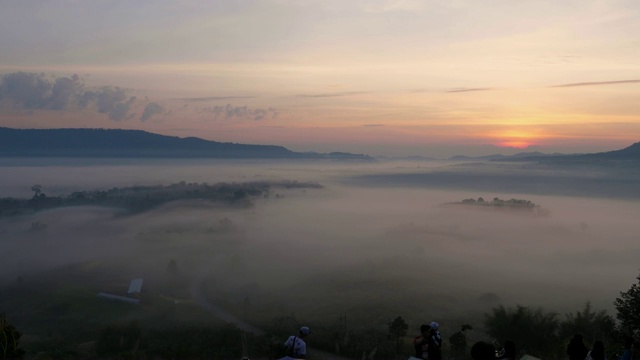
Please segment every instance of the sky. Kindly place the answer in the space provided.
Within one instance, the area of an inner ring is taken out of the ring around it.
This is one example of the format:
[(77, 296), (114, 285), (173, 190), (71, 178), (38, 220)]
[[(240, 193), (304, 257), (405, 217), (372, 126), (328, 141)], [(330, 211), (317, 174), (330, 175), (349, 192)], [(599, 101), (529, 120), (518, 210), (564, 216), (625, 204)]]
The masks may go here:
[(175, 0), (0, 0), (0, 126), (23, 128), (51, 128), (70, 127), (139, 129), (179, 137), (194, 136), (216, 141), (281, 145), (296, 151), (345, 151), (372, 155), (446, 157), (456, 155), (511, 154), (524, 151), (576, 153), (616, 150), (640, 141), (640, 2), (633, 0), (484, 0), (480, 1), (450, 0)]

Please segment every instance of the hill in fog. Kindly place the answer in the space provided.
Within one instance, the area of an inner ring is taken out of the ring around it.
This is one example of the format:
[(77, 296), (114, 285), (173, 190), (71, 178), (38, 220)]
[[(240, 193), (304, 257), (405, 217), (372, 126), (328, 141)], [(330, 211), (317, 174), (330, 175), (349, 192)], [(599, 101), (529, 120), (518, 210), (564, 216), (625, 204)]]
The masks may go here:
[(169, 158), (274, 158), (299, 159), (328, 159), (373, 160), (368, 155), (334, 152), (326, 154), (310, 152), (301, 153), (292, 151), (282, 146), (270, 145), (257, 145), (215, 142), (195, 137), (182, 138), (157, 134), (139, 130), (105, 129), (17, 129), (0, 127), (0, 156), (25, 156), (70, 157)]

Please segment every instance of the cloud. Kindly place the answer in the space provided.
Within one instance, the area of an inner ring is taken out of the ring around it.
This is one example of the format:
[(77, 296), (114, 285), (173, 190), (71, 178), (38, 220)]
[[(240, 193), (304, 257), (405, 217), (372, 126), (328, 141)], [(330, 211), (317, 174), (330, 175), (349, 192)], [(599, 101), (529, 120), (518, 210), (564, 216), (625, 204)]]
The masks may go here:
[(125, 119), (129, 110), (131, 105), (136, 101), (136, 97), (132, 96), (127, 101), (127, 95), (124, 89), (117, 87), (106, 87), (94, 92), (86, 92), (88, 98), (95, 101), (98, 113), (106, 113), (110, 119), (119, 121)]
[(144, 122), (153, 116), (158, 114), (162, 114), (164, 112), (164, 108), (159, 104), (154, 102), (151, 102), (145, 106), (143, 113), (140, 118), (140, 121)]
[(457, 88), (455, 89), (451, 89), (444, 92), (448, 93), (452, 93), (471, 92), (486, 91), (493, 90), (490, 88)]
[(365, 124), (361, 126), (365, 127), (382, 127), (386, 125), (383, 124)]
[(21, 107), (27, 109), (38, 109), (47, 108), (50, 101), (51, 91), (53, 86), (50, 81), (46, 78), (44, 74), (19, 72), (3, 75), (0, 86), (0, 100), (7, 102), (12, 106), (17, 107)]
[(80, 78), (76, 73), (70, 77), (57, 78), (52, 88), (51, 99), (51, 108), (57, 110), (63, 110), (77, 105), (77, 94), (82, 93), (84, 86)]
[(337, 92), (333, 93), (311, 94), (303, 94), (295, 95), (298, 97), (316, 98), (337, 97), (350, 96), (364, 94), (369, 93), (367, 92), (361, 92), (354, 91), (350, 92)]
[(262, 120), (265, 118), (276, 118), (279, 113), (277, 109), (270, 107), (266, 109), (260, 108), (253, 108), (246, 106), (234, 106), (230, 104), (225, 104), (227, 105), (203, 108), (204, 111), (213, 113), (216, 120), (225, 119), (225, 120), (234, 119), (242, 120), (243, 119)]
[(33, 110), (38, 109), (47, 109), (60, 111), (93, 108), (99, 113), (107, 114), (109, 119), (118, 121), (132, 117), (129, 111), (137, 99), (135, 96), (129, 96), (126, 90), (118, 87), (99, 87), (92, 90), (85, 90), (84, 84), (80, 76), (76, 74), (69, 77), (60, 77), (51, 79), (42, 73), (15, 72), (3, 75), (0, 79), (0, 108), (21, 109)]
[(627, 84), (640, 83), (640, 79), (633, 79), (631, 80), (608, 81), (596, 82), (592, 82), (570, 83), (550, 86), (551, 87), (570, 87), (593, 86), (610, 85), (623, 84)]
[(217, 97), (213, 96), (215, 97), (209, 97), (187, 98), (176, 98), (176, 100), (180, 100), (190, 102), (204, 102), (209, 101), (224, 100), (245, 99), (249, 99), (256, 98), (253, 96), (223, 96)]

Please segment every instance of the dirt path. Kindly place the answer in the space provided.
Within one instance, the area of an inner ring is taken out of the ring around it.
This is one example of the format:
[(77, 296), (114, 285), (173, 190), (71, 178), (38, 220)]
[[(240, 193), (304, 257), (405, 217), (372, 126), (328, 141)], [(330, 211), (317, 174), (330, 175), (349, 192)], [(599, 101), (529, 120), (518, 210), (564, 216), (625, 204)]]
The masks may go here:
[(208, 311), (215, 316), (224, 321), (232, 324), (236, 326), (240, 329), (248, 333), (260, 336), (260, 335), (264, 335), (264, 331), (247, 323), (241, 319), (231, 314), (210, 301), (203, 292), (203, 285), (202, 281), (199, 281), (190, 287), (190, 293), (194, 301), (200, 306)]

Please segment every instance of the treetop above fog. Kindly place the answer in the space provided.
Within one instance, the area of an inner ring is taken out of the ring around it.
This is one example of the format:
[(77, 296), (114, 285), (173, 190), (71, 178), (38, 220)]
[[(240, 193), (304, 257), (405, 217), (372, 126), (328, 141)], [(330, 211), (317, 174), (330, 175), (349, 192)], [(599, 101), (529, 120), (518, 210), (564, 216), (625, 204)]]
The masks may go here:
[(531, 201), (522, 199), (517, 199), (513, 198), (508, 200), (504, 200), (497, 197), (490, 201), (488, 201), (481, 197), (476, 198), (478, 199), (472, 198), (465, 199), (459, 202), (452, 202), (445, 205), (459, 205), (472, 206), (482, 208), (513, 210), (523, 210), (538, 215), (548, 215), (549, 211), (536, 204)]
[[(76, 191), (68, 195), (50, 196), (45, 195), (43, 186), (35, 185), (30, 188), (35, 193), (31, 199), (0, 198), (0, 217), (5, 216), (28, 214), (41, 210), (69, 206), (103, 206), (120, 208), (132, 213), (145, 211), (172, 201), (183, 200), (203, 200), (244, 207), (253, 205), (253, 199), (260, 197), (269, 197), (271, 189), (317, 189), (323, 187), (316, 182), (287, 181), (267, 181), (236, 183), (229, 183), (223, 182), (214, 184), (200, 183), (188, 183), (184, 181), (167, 185), (116, 187), (106, 190)], [(279, 199), (280, 194), (273, 195)]]

